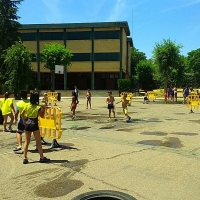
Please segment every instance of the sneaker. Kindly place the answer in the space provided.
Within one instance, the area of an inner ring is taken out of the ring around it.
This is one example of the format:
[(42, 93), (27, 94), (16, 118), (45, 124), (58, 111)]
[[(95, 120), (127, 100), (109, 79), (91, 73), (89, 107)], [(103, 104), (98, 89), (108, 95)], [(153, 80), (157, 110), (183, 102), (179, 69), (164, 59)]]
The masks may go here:
[(49, 159), (45, 157), (41, 158), (40, 158), (39, 162), (42, 163), (50, 162), (50, 159)]
[(127, 123), (130, 122), (131, 118), (130, 116), (126, 121)]
[(13, 151), (17, 151), (21, 150), (21, 147), (15, 147), (17, 148), (13, 149)]
[(11, 132), (7, 129), (2, 132)]
[(11, 132), (13, 131), (12, 128), (8, 128), (8, 131)]
[(28, 159), (26, 158), (23, 159), (23, 164), (27, 164), (28, 163)]

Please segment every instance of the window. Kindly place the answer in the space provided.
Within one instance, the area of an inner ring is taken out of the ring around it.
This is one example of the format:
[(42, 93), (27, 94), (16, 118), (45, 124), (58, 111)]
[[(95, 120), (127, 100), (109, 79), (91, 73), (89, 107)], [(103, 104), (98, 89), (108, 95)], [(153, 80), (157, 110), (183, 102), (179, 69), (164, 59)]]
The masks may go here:
[(116, 30), (117, 31), (95, 31), (94, 34), (94, 38), (97, 39), (120, 39), (120, 31)]
[(21, 40), (24, 41), (36, 41), (36, 33), (20, 33)]
[(91, 60), (90, 56), (91, 58), (90, 53), (73, 53), (73, 55), (71, 59), (71, 61), (90, 61)]
[(40, 40), (63, 40), (63, 32), (40, 32)]
[(110, 78), (114, 78), (114, 74), (110, 74)]
[(106, 74), (102, 74), (102, 78), (106, 78)]
[(117, 74), (115, 74), (115, 78), (119, 78), (119, 75)]
[(37, 57), (36, 54), (31, 54), (31, 62), (36, 62), (37, 61)]
[(67, 40), (90, 40), (91, 38), (91, 32), (89, 31), (83, 31), (81, 32), (69, 32), (65, 33), (67, 34)]
[(94, 56), (94, 60), (97, 61), (119, 61), (120, 60), (119, 57), (119, 53), (95, 53)]

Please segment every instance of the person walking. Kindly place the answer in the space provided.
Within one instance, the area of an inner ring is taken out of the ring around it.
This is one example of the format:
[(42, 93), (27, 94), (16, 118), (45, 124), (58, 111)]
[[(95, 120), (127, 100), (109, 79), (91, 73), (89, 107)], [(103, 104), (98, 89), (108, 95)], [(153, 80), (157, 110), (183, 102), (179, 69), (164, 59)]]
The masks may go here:
[(127, 107), (129, 103), (129, 100), (127, 100), (127, 94), (124, 94), (121, 100), (122, 101), (117, 102), (116, 104), (120, 103), (121, 102), (122, 102), (122, 106), (123, 112), (126, 118), (126, 121), (127, 123), (131, 121), (131, 118), (128, 114), (128, 108)]
[[(7, 92), (4, 95), (4, 99), (2, 99), (0, 103), (0, 107), (2, 112), (2, 115), (4, 119), (3, 124), (4, 132), (11, 132), (12, 130), (12, 125), (14, 121), (14, 117), (13, 113), (15, 113), (15, 110), (13, 104), (13, 99), (9, 98), (10, 94), (11, 93)], [(9, 126), (7, 130), (6, 124), (7, 125), (8, 116), (10, 119)]]
[(23, 164), (27, 164), (28, 162), (27, 154), (29, 143), (30, 145), (30, 143), (31, 136), (32, 132), (35, 138), (37, 147), (40, 157), (39, 162), (41, 163), (45, 163), (50, 161), (51, 160), (45, 157), (44, 158), (43, 152), (40, 134), (38, 120), (38, 116), (43, 117), (44, 117), (44, 111), (43, 107), (39, 106), (39, 94), (36, 92), (30, 94), (30, 103), (26, 104), (21, 114), (25, 127), (25, 138), (24, 151), (24, 155)]
[(75, 113), (78, 102), (77, 97), (75, 91), (72, 91), (72, 100), (70, 108), (72, 112), (72, 120), (75, 120), (76, 116), (76, 113)]

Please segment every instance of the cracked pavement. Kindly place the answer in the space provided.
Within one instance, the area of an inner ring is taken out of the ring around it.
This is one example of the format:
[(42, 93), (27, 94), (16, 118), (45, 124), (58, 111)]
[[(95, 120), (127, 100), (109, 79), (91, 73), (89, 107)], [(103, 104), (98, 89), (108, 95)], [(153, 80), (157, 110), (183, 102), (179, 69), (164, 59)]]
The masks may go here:
[[(52, 140), (47, 138), (44, 140), (49, 143), (43, 146), (45, 156), (51, 158), (51, 163), (47, 164), (38, 163), (39, 155), (35, 149), (35, 142), (33, 138), (29, 149), (28, 156), (30, 163), (26, 165), (21, 164), (23, 157), (22, 152), (15, 153), (12, 151), (16, 144), (15, 133), (5, 133), (1, 132), (0, 159), (0, 186), (1, 188), (0, 193), (1, 199), (47, 199), (52, 198), (62, 200), (66, 199), (69, 200), (78, 195), (86, 192), (98, 190), (113, 190), (126, 193), (140, 200), (181, 199), (200, 199), (200, 175), (199, 171), (200, 165), (200, 136), (199, 132), (200, 128), (199, 110), (195, 110), (193, 114), (189, 114), (189, 110), (186, 105), (178, 104), (162, 104), (160, 99), (148, 104), (143, 104), (143, 98), (133, 99), (132, 105), (128, 107), (129, 113), (132, 119), (130, 123), (126, 123), (120, 104), (116, 104), (116, 120), (112, 119), (108, 120), (108, 112), (105, 102), (105, 98), (94, 97), (92, 100), (92, 109), (86, 109), (86, 98), (80, 98), (80, 103), (77, 107), (76, 121), (72, 120), (69, 108), (70, 104), (70, 98), (62, 98), (62, 101), (57, 104), (61, 109), (63, 113), (62, 124), (63, 133), (61, 139), (57, 141), (62, 147), (51, 150), (49, 148)], [(17, 129), (14, 124), (13, 129)], [(0, 125), (1, 130), (4, 128)]]

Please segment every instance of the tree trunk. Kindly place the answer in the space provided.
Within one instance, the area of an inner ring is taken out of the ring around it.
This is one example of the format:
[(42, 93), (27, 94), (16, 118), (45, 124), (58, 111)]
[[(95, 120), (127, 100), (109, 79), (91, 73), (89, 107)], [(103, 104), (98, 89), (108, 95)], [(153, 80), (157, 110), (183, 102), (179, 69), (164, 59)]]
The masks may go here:
[(168, 81), (167, 77), (164, 81), (164, 91), (167, 89)]

